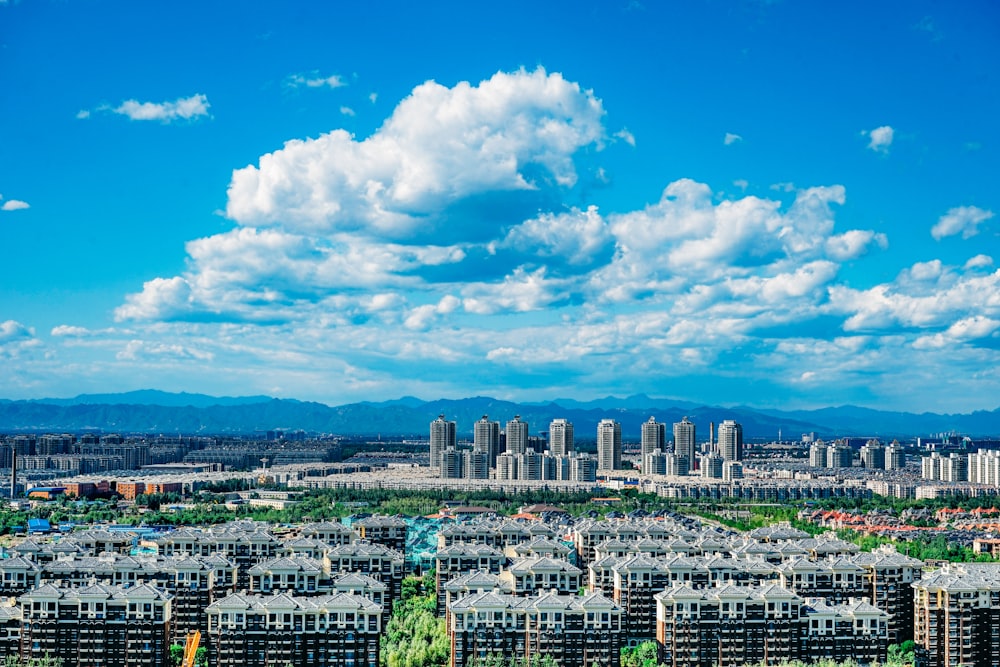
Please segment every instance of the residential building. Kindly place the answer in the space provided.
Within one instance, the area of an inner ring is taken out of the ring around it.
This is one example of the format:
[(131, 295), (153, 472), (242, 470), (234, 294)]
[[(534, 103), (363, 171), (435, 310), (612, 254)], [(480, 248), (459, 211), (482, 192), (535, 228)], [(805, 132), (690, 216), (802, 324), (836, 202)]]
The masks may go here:
[(430, 467), (440, 467), (441, 454), (450, 447), (457, 448), (456, 431), (456, 422), (452, 421), (446, 421), (443, 414), (430, 423)]
[(666, 451), (665, 429), (666, 425), (656, 421), (655, 417), (651, 417), (641, 426), (641, 458), (642, 472), (646, 474), (653, 474), (645, 468), (646, 462), (646, 457), (655, 450)]
[(566, 456), (574, 451), (574, 437), (573, 424), (567, 420), (559, 417), (551, 422), (549, 428), (549, 453), (554, 456)]
[(729, 461), (739, 461), (743, 459), (743, 437), (742, 426), (733, 420), (725, 420), (719, 425), (718, 432), (718, 450), (723, 459)]
[(597, 429), (598, 470), (614, 470), (621, 468), (621, 457), (622, 447), (620, 422), (610, 419), (602, 419), (599, 423)]
[(528, 424), (520, 419), (520, 415), (515, 415), (514, 419), (507, 422), (505, 432), (506, 438), (505, 451), (516, 454), (524, 454), (528, 448), (529, 431)]
[[(696, 458), (697, 449), (695, 424), (685, 416), (682, 421), (673, 424), (674, 452), (675, 456), (686, 459), (688, 469), (692, 469), (696, 467)], [(682, 467), (679, 463), (678, 468)]]
[(474, 424), (474, 450), (487, 453), (489, 457), (490, 467), (495, 467), (497, 456), (501, 453), (500, 426), (499, 421), (490, 421), (487, 415), (483, 415), (483, 417)]

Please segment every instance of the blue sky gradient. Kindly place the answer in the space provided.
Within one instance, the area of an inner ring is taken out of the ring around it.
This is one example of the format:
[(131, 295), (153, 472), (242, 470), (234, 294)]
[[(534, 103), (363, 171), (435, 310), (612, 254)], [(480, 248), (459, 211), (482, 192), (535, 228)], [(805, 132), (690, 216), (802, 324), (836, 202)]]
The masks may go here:
[(266, 394), (336, 403), (414, 395), (430, 398), (486, 394), (524, 400), (645, 393), (710, 403), (797, 408), (851, 403), (887, 409), (959, 412), (1000, 407), (1000, 203), (997, 190), (1000, 104), (1000, 10), (995, 3), (620, 2), (483, 3), (199, 3), (61, 2), (0, 0), (0, 245), (5, 253), (0, 289), (0, 397), (30, 398), (146, 388), (219, 394)]

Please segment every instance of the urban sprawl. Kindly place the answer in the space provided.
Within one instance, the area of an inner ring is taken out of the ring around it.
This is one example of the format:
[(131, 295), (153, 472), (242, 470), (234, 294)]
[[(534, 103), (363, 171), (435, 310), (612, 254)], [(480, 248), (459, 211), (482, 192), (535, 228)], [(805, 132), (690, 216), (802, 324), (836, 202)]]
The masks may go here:
[[(8, 500), (0, 546), (0, 660), (59, 660), (64, 667), (298, 666), (542, 665), (577, 667), (633, 665), (638, 651), (670, 667), (718, 667), (826, 660), (941, 667), (1000, 666), (1000, 511), (994, 502), (1000, 486), (1000, 442), (942, 434), (902, 442), (865, 438), (819, 439), (811, 433), (793, 441), (745, 442), (741, 425), (731, 419), (697, 427), (688, 417), (671, 425), (649, 418), (635, 442), (623, 440), (621, 423), (608, 418), (578, 441), (572, 422), (557, 418), (536, 435), (518, 415), (502, 424), (483, 415), (460, 440), (458, 424), (442, 415), (430, 422), (428, 435), (392, 441), (273, 431), (256, 438), (226, 436), (10, 435), (0, 439)], [(427, 639), (406, 644), (420, 613), (431, 619)], [(944, 543), (944, 558), (924, 547)]]

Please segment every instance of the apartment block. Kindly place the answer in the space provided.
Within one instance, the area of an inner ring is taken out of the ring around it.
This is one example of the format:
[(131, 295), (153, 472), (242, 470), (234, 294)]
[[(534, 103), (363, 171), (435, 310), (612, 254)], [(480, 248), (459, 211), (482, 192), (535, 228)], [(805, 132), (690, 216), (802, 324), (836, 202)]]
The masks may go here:
[(451, 667), (466, 667), (474, 656), (482, 658), (496, 654), (515, 659), (531, 658), (535, 656), (551, 656), (560, 667), (590, 667), (595, 664), (611, 667), (619, 667), (619, 652), (625, 641), (626, 628), (623, 609), (599, 593), (591, 593), (585, 596), (561, 595), (545, 592), (527, 598), (490, 592), (465, 596), (450, 605), (448, 631), (451, 648)]

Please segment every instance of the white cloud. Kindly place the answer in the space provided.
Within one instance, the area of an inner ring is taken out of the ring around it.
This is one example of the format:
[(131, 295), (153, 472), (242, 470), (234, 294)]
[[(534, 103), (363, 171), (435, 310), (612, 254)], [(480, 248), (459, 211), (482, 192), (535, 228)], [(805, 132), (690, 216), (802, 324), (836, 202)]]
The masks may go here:
[(580, 147), (600, 142), (604, 134), (601, 121), (604, 112), (598, 99), (560, 76), (538, 69), (532, 72), (499, 73), (475, 86), (463, 81), (451, 89), (430, 81), (415, 88), (374, 135), (360, 142), (344, 130), (336, 130), (314, 139), (288, 141), (283, 149), (260, 157), (259, 164), (234, 171), (228, 194), (227, 215), (241, 224), (251, 226), (280, 224), (289, 229), (323, 232), (361, 230), (384, 237), (405, 239), (441, 231), (439, 215), (449, 206), (481, 193), (501, 191), (533, 191), (554, 184), (570, 187), (577, 181), (572, 156)]
[(20, 200), (12, 199), (6, 201), (0, 206), (0, 210), (7, 211), (23, 210), (30, 208), (30, 205), (26, 202)]
[(308, 73), (303, 73), (290, 75), (286, 81), (287, 85), (294, 88), (304, 86), (311, 88), (339, 88), (347, 85), (342, 76), (336, 75), (322, 76), (316, 69)]
[(91, 114), (91, 110), (83, 109), (78, 111), (74, 118), (78, 119), (82, 119), (81, 120), (90, 118)]
[(894, 137), (894, 129), (887, 125), (878, 127), (870, 131), (863, 132), (862, 134), (869, 137), (869, 141), (868, 148), (876, 152), (887, 154)]
[(963, 267), (966, 271), (980, 268), (987, 268), (993, 265), (993, 258), (984, 254), (978, 254), (967, 261)]
[(607, 249), (612, 242), (611, 234), (606, 222), (599, 213), (596, 206), (591, 206), (585, 211), (574, 209), (567, 213), (559, 214), (543, 214), (538, 217), (528, 220), (511, 229), (503, 244), (525, 252), (535, 253), (540, 257), (561, 259), (572, 265), (586, 265), (591, 263), (599, 253)]
[(931, 235), (938, 240), (961, 233), (963, 239), (971, 238), (979, 233), (978, 225), (994, 217), (994, 212), (982, 209), (975, 206), (963, 206), (950, 209), (946, 214), (942, 216), (932, 228)]
[(622, 128), (622, 129), (615, 133), (614, 136), (619, 139), (626, 142), (631, 146), (636, 147), (636, 140), (633, 134), (626, 128)]
[(34, 338), (34, 331), (21, 323), (13, 320), (8, 320), (0, 323), (0, 345)]
[(883, 250), (888, 247), (887, 235), (869, 230), (851, 230), (842, 234), (829, 237), (825, 244), (826, 252), (829, 257), (838, 261), (848, 261), (864, 255), (873, 243)]
[(728, 146), (738, 142), (743, 142), (743, 136), (733, 133), (727, 132), (724, 137), (724, 145)]
[(124, 115), (132, 120), (145, 121), (159, 121), (167, 123), (177, 120), (191, 120), (208, 115), (209, 103), (205, 94), (196, 94), (186, 98), (179, 98), (175, 101), (155, 103), (151, 102), (140, 102), (134, 99), (127, 100), (117, 107), (110, 110), (117, 114)]
[(372, 104), (376, 103), (378, 98), (378, 94), (374, 92), (373, 92), (369, 94), (368, 98)]
[(733, 181), (733, 185), (740, 189), (744, 191), (749, 187), (749, 182), (745, 179), (738, 179)]
[(351, 107), (345, 106), (341, 106), (339, 110), (342, 115), (348, 116), (352, 116), (352, 117), (356, 115), (355, 111)]

